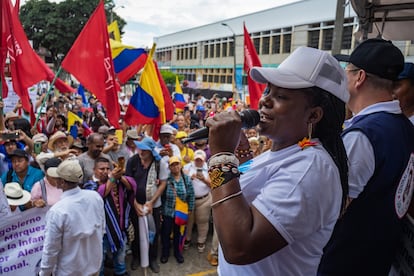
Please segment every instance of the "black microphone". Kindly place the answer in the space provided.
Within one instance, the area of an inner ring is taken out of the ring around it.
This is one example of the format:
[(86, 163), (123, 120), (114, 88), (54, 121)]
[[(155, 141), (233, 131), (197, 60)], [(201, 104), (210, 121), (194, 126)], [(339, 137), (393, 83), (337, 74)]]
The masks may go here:
[[(241, 118), (243, 128), (250, 128), (255, 126), (259, 123), (260, 119), (260, 117), (259, 113), (255, 110), (246, 109), (248, 110), (241, 111), (239, 114)], [(182, 143), (187, 143), (208, 138), (209, 132), (209, 130), (206, 126), (195, 131), (190, 133), (187, 138), (182, 139)]]

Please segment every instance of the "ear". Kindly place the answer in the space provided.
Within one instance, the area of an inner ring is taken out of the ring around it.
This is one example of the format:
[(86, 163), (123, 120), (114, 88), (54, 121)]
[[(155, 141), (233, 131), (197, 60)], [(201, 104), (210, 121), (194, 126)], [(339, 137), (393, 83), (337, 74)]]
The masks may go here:
[(314, 125), (318, 123), (322, 118), (324, 113), (322, 107), (318, 106), (314, 107), (312, 107), (309, 114), (308, 123), (312, 123)]

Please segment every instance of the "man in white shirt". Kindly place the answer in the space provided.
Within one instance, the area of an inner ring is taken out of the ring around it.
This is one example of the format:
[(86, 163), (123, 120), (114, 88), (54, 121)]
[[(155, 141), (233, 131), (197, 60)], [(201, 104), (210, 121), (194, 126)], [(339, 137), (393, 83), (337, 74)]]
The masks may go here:
[(63, 161), (57, 168), (50, 168), (47, 173), (52, 177), (58, 178), (57, 184), (63, 191), (61, 200), (51, 207), (46, 216), (46, 227), (40, 275), (83, 275), (98, 275), (102, 260), (102, 243), (105, 226), (105, 217), (103, 200), (96, 191), (82, 190), (77, 186), (83, 177), (83, 173), (78, 161), (71, 159)]

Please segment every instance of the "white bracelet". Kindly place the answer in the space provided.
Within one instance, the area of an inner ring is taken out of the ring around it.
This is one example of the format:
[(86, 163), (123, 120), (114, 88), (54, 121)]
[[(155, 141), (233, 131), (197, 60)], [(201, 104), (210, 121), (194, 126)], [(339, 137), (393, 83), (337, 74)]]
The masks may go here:
[(232, 194), (217, 201), (211, 204), (211, 207), (213, 207), (223, 202), (238, 196), (242, 194), (242, 193), (241, 189), (239, 192), (235, 193)]

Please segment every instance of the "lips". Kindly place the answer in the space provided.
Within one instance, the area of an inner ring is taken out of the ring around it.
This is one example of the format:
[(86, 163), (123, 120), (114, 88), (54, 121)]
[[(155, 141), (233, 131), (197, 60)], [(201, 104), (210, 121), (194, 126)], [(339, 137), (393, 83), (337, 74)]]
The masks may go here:
[(260, 122), (264, 122), (272, 120), (272, 118), (264, 112), (262, 111), (260, 111)]

